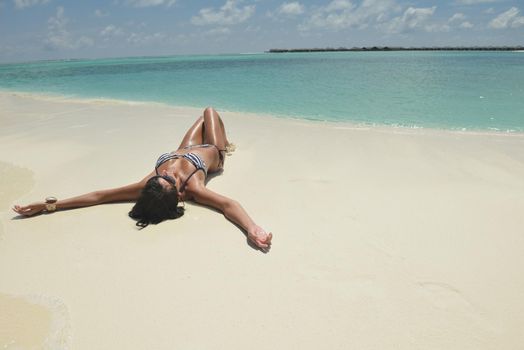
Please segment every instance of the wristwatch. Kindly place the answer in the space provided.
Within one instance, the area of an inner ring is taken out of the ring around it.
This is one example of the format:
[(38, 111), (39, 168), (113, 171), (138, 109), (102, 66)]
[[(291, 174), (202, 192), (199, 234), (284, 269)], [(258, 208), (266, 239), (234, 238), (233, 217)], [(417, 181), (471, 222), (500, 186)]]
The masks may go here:
[(57, 198), (53, 197), (48, 197), (46, 198), (45, 199), (45, 208), (47, 212), (52, 212), (56, 210), (56, 206)]

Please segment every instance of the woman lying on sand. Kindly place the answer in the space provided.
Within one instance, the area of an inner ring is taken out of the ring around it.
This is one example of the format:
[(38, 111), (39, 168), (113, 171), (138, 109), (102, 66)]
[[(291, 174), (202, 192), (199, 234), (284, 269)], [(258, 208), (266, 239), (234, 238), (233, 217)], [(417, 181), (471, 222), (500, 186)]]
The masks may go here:
[(232, 150), (232, 145), (228, 142), (222, 120), (216, 111), (211, 108), (206, 108), (203, 114), (186, 133), (178, 149), (174, 152), (162, 154), (158, 159), (154, 170), (139, 182), (117, 188), (97, 191), (71, 198), (57, 201), (54, 197), (48, 197), (45, 202), (38, 202), (23, 206), (15, 205), (13, 210), (21, 215), (30, 216), (44, 211), (52, 212), (58, 209), (64, 209), (84, 207), (105, 203), (123, 201), (137, 201), (128, 215), (137, 221), (136, 225), (143, 228), (150, 224), (156, 224), (167, 219), (174, 219), (183, 215), (184, 209), (178, 206), (179, 201), (192, 200), (196, 202), (219, 210), (231, 221), (243, 228), (247, 234), (248, 239), (258, 247), (264, 250), (268, 249), (271, 244), (272, 234), (266, 232), (253, 221), (238, 202), (207, 189), (205, 182), (208, 173), (216, 172), (223, 169), (226, 152)]

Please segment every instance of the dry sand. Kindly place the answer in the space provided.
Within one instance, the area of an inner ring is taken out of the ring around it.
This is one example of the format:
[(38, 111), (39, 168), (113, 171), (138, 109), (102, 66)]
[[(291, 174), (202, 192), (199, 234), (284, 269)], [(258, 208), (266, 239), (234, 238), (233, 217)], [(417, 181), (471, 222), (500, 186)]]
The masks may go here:
[(7, 349), (288, 349), (519, 349), (524, 343), (524, 154), (524, 135), (460, 133), (420, 129), (368, 128), (222, 112), (230, 139), (238, 145), (235, 153), (227, 158), (225, 172), (209, 181), (208, 187), (240, 201), (259, 225), (274, 233), (273, 248), (267, 255), (249, 247), (241, 231), (216, 212), (194, 204), (186, 204), (186, 216), (138, 231), (127, 216), (131, 203), (110, 204), (19, 220), (9, 207), (54, 195), (60, 198), (137, 181), (150, 172), (159, 153), (174, 149), (200, 110), (114, 101), (75, 101), (10, 93), (0, 93), (0, 348)]

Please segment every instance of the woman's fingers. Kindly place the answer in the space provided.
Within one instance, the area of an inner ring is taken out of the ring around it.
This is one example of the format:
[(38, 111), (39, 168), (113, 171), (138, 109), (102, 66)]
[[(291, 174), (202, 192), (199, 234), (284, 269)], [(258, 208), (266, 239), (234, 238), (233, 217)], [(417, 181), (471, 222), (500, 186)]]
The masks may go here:
[(16, 213), (17, 211), (17, 213), (22, 215), (26, 215), (28, 208), (26, 207), (22, 207), (17, 205), (17, 206), (14, 207), (16, 208), (13, 208)]
[(257, 239), (256, 243), (258, 247), (263, 248), (267, 248), (269, 245), (266, 243), (262, 241), (258, 240)]
[(33, 215), (39, 211), (38, 208), (32, 205), (23, 206), (17, 205), (16, 205), (11, 209), (20, 215), (29, 216)]
[(272, 237), (272, 233), (270, 233), (264, 238), (257, 238), (255, 241), (258, 247), (263, 248), (268, 248), (271, 244)]
[(259, 238), (259, 242), (260, 241), (267, 244), (271, 244), (272, 236), (272, 234), (270, 233), (268, 234), (266, 234), (264, 238)]
[(23, 212), (23, 207), (20, 206), (20, 205), (16, 205), (12, 208), (15, 212), (19, 213), (19, 214)]

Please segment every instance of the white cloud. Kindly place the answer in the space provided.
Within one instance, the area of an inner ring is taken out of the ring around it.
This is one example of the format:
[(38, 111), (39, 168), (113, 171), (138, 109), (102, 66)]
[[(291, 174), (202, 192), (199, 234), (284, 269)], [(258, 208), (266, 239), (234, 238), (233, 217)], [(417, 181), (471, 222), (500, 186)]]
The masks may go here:
[(517, 7), (512, 7), (507, 11), (499, 15), (491, 21), (488, 26), (494, 29), (505, 29), (509, 27), (516, 28), (524, 25), (524, 17), (518, 16), (520, 11)]
[(403, 15), (395, 18), (385, 27), (388, 33), (401, 33), (410, 31), (416, 29), (424, 29), (431, 32), (435, 31), (446, 31), (450, 28), (447, 25), (441, 26), (439, 30), (439, 26), (432, 25), (428, 25), (427, 22), (433, 15), (436, 9), (436, 6), (428, 8), (416, 8), (410, 7), (405, 11)]
[(373, 24), (384, 22), (392, 12), (396, 12), (400, 9), (394, 0), (364, 0), (359, 7), (347, 0), (333, 0), (327, 6), (316, 9), (304, 24), (298, 27), (301, 30), (308, 30), (312, 28), (324, 28), (336, 30), (353, 27), (360, 28), (365, 28)]
[(99, 9), (96, 9), (94, 12), (95, 16), (99, 18), (106, 17), (110, 14)]
[(261, 31), (263, 29), (259, 26), (248, 25), (245, 29), (245, 32), (249, 32), (256, 33)]
[(423, 29), (428, 32), (448, 32), (452, 29), (451, 28), (449, 25), (445, 24), (428, 24), (424, 26)]
[(333, 0), (333, 1), (329, 3), (327, 7), (325, 8), (326, 12), (330, 12), (342, 10), (348, 10), (353, 8), (355, 6), (348, 0)]
[(153, 34), (137, 33), (132, 33), (126, 38), (127, 42), (133, 44), (141, 46), (143, 45), (154, 44), (159, 43), (165, 41), (166, 37), (167, 37), (164, 33), (160, 32), (158, 32)]
[(255, 6), (251, 5), (240, 7), (236, 4), (242, 1), (234, 0), (227, 0), (225, 4), (217, 10), (213, 8), (204, 8), (199, 11), (199, 16), (192, 16), (191, 23), (198, 25), (214, 25), (225, 26), (232, 25), (244, 22), (254, 14), (255, 10)]
[(456, 3), (460, 5), (472, 5), (484, 3), (492, 3), (502, 1), (500, 0), (456, 0)]
[[(448, 19), (448, 23), (451, 25), (458, 25), (459, 28), (468, 29), (472, 28), (473, 24), (466, 20), (467, 17), (462, 13), (456, 13)], [(460, 23), (460, 24), (457, 23), (461, 22)]]
[(175, 4), (177, 0), (127, 0), (127, 3), (132, 6), (137, 7), (148, 7), (165, 5), (165, 6), (169, 7)]
[(100, 33), (100, 35), (103, 37), (109, 37), (120, 36), (124, 34), (123, 30), (121, 28), (117, 27), (114, 25), (107, 25)]
[(514, 28), (516, 28), (524, 25), (524, 16), (523, 18), (522, 16), (517, 18), (512, 22), (511, 26)]
[(221, 36), (228, 35), (232, 32), (231, 31), (229, 28), (225, 27), (217, 27), (219, 28), (214, 28), (205, 32), (204, 35), (213, 36)]
[(20, 9), (37, 5), (50, 3), (49, 2), (49, 0), (13, 0), (15, 7), (15, 8)]
[(65, 15), (65, 9), (61, 6), (56, 9), (56, 14), (48, 19), (48, 31), (47, 36), (44, 42), (46, 48), (51, 50), (60, 49), (75, 49), (88, 46), (92, 46), (94, 43), (92, 39), (84, 36), (76, 37), (68, 31), (67, 26), (69, 20)]
[(458, 21), (462, 21), (466, 19), (466, 16), (462, 13), (456, 13), (451, 17), (449, 18), (448, 23), (450, 23)]
[(304, 6), (298, 2), (289, 2), (291, 3), (284, 2), (284, 3), (280, 5), (278, 9), (278, 13), (282, 15), (291, 15), (289, 16), (298, 15), (304, 13)]

